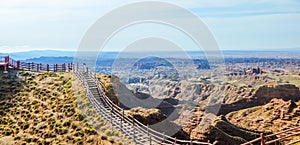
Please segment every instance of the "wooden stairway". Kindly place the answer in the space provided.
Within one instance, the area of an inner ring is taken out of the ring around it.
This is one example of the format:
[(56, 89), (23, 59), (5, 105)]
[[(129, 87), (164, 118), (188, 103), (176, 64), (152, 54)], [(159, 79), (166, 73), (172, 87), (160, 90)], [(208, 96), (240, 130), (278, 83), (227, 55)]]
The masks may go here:
[(113, 103), (105, 94), (98, 79), (93, 74), (88, 72), (84, 71), (89, 69), (84, 69), (82, 71), (78, 71), (78, 68), (73, 71), (76, 77), (83, 83), (85, 87), (87, 92), (87, 96), (89, 100), (99, 115), (109, 122), (113, 126), (119, 130), (129, 138), (133, 140), (137, 144), (141, 145), (164, 144), (170, 144), (175, 145), (179, 144), (210, 145), (210, 143), (205, 142), (201, 142), (182, 140), (177, 139), (156, 131), (141, 123), (135, 119), (131, 116), (126, 116), (123, 109)]
[(108, 105), (105, 102), (101, 96), (105, 94), (101, 90), (101, 94), (98, 88), (96, 82), (86, 73), (85, 72), (84, 76), (87, 81), (87, 85), (90, 95), (89, 99), (96, 110), (101, 116), (107, 120), (115, 127), (125, 134), (131, 139), (135, 142), (142, 145), (149, 144), (150, 144), (150, 140), (148, 136), (142, 132), (139, 131), (139, 127), (129, 123), (121, 121), (124, 120), (119, 116), (113, 113), (113, 108)]

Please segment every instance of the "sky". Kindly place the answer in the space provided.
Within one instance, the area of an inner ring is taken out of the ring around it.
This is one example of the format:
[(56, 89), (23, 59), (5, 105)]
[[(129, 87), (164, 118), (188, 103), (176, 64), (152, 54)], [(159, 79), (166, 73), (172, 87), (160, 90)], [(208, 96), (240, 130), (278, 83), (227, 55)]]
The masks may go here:
[[(141, 2), (134, 0), (53, 0), (0, 0), (0, 17), (1, 21), (0, 26), (0, 53), (15, 52), (35, 50), (53, 50), (76, 51), (84, 35), (91, 26), (100, 18), (107, 13), (121, 6), (134, 2)], [(190, 0), (186, 1), (180, 0), (160, 0), (178, 5), (190, 11), (198, 16), (207, 26), (214, 36), (221, 50), (263, 50), (293, 48), (300, 48), (300, 0), (255, 0)], [(186, 36), (174, 29), (164, 25), (152, 24), (141, 24), (132, 26), (122, 30), (104, 47), (106, 51), (119, 51), (123, 48), (131, 44), (137, 37), (154, 36), (166, 38), (185, 45), (183, 49), (190, 50), (198, 50)], [(126, 19), (123, 16), (119, 19)]]

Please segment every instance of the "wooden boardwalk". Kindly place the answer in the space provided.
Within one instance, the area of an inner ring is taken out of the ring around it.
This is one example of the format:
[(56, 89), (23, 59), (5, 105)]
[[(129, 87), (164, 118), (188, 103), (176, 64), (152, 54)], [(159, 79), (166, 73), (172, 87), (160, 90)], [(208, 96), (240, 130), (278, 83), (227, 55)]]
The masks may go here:
[(163, 144), (167, 145), (168, 144), (176, 145), (180, 144), (193, 145), (212, 145), (207, 142), (200, 142), (184, 140), (179, 140), (175, 138), (168, 136), (163, 133), (158, 132), (141, 123), (132, 117), (124, 114), (124, 110), (118, 106), (113, 103), (105, 94), (98, 79), (94, 74), (87, 71), (87, 68), (81, 69), (75, 68), (73, 71), (76, 77), (83, 83), (85, 87), (87, 92), (87, 96), (97, 112), (113, 126), (115, 127), (128, 137), (133, 140), (136, 144), (143, 145)]

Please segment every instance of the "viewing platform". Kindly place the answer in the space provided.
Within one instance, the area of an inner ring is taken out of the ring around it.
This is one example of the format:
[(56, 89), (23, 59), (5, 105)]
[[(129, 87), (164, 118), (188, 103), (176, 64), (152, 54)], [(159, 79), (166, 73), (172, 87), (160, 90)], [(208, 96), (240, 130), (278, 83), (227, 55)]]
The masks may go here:
[(13, 59), (8, 56), (0, 56), (0, 67), (4, 67), (4, 73), (6, 73), (8, 72), (8, 68), (16, 69), (17, 70), (31, 71), (38, 72), (42, 71), (49, 72), (64, 72), (73, 70), (73, 65), (72, 63), (64, 64), (49, 64), (33, 63), (17, 61)]

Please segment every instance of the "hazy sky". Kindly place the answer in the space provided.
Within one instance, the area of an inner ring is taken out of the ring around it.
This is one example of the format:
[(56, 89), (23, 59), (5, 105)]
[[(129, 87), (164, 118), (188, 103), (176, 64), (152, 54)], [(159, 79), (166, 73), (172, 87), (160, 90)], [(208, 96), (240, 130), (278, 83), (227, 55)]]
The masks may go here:
[[(106, 13), (120, 6), (137, 1), (121, 0), (46, 0), (0, 0), (0, 33), (0, 52), (7, 52), (52, 49), (73, 51), (77, 49), (81, 39), (90, 26), (98, 19)], [(214, 35), (221, 49), (226, 50), (267, 49), (300, 48), (300, 0), (193, 0), (164, 0), (183, 7), (197, 14), (209, 28)], [(184, 43), (189, 42), (184, 37), (170, 29), (162, 26), (146, 24), (126, 29), (122, 32), (107, 45), (106, 50), (111, 51), (119, 50), (117, 44), (126, 44), (125, 39), (131, 36), (127, 35), (140, 35), (140, 33), (146, 33), (152, 36), (164, 29), (163, 37), (173, 37), (176, 33), (177, 39)], [(189, 50), (194, 50), (193, 46), (187, 46)], [(148, 31), (139, 31), (143, 29)]]

